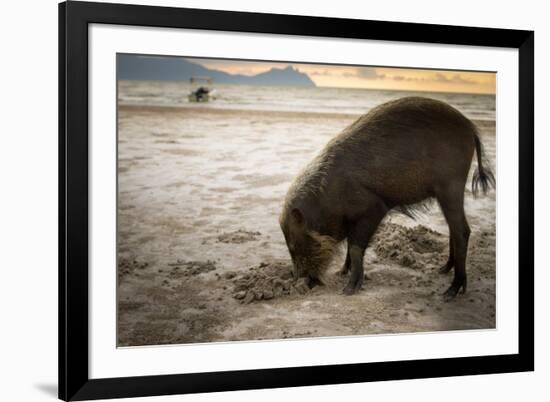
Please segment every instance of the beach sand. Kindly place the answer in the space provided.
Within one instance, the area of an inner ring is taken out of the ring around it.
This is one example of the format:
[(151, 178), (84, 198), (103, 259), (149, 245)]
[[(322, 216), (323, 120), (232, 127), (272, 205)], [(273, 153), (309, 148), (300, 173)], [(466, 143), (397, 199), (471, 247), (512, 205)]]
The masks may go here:
[[(338, 256), (325, 276), (325, 285), (308, 290), (289, 278), (290, 259), (278, 222), (283, 199), (293, 178), (331, 138), (356, 119), (357, 115), (233, 110), (200, 107), (153, 107), (120, 105), (118, 113), (118, 345), (122, 346), (353, 335), (495, 328), (495, 192), (475, 200), (466, 186), (466, 212), (472, 231), (467, 265), (468, 291), (451, 302), (445, 302), (441, 295), (451, 282), (453, 274), (441, 275), (436, 271), (447, 260), (448, 232), (444, 218), (436, 204), (424, 215), (414, 221), (402, 215), (392, 214), (385, 219), (366, 253), (365, 270), (370, 279), (365, 281), (364, 290), (353, 296), (341, 295), (346, 279), (336, 274), (344, 259)], [(495, 125), (493, 121), (477, 121), (488, 157), (495, 166)]]

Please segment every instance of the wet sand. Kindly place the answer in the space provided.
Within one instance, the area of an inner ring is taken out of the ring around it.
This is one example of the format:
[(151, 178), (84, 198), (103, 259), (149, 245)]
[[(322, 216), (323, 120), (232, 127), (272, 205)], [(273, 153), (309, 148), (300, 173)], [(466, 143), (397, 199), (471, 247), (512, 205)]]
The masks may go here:
[[(452, 274), (442, 275), (436, 271), (447, 259), (448, 238), (446, 223), (436, 204), (415, 221), (397, 214), (387, 216), (366, 253), (365, 270), (369, 277), (360, 293), (350, 297), (340, 294), (347, 279), (336, 272), (344, 261), (341, 255), (337, 257), (324, 278), (325, 285), (310, 289), (289, 276), (290, 260), (278, 223), (278, 217), (285, 193), (295, 174), (336, 134), (358, 117), (354, 115), (212, 109), (201, 107), (159, 107), (119, 106), (118, 217), (118, 346), (270, 339), (491, 328), (495, 328), (495, 193), (476, 199), (466, 189), (466, 211), (472, 230), (468, 259), (468, 292), (447, 303), (440, 296), (452, 281)], [(495, 162), (495, 124), (491, 121), (478, 121), (489, 160)]]

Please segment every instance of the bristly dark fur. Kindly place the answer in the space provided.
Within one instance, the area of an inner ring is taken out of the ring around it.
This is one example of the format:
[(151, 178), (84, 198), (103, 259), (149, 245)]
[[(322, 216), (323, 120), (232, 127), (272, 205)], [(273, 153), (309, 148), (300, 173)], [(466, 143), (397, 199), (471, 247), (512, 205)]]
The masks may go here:
[(472, 194), (477, 197), (480, 186), (484, 196), (490, 188), (496, 188), (496, 181), (488, 162), (485, 157), (483, 145), (479, 137), (479, 133), (476, 127), (474, 126), (475, 135), (474, 135), (478, 166), (476, 171), (474, 171), (472, 179)]
[(426, 214), (429, 210), (433, 203), (434, 199), (433, 198), (429, 198), (418, 203), (406, 205), (397, 206), (394, 210), (399, 213), (403, 214), (414, 220), (415, 220), (422, 215)]

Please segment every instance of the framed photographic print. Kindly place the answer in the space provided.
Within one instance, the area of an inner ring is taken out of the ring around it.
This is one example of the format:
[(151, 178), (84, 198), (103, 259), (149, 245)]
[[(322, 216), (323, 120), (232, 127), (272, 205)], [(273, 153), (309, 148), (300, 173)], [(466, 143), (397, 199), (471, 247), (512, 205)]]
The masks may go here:
[(533, 196), (534, 32), (526, 31), (81, 2), (59, 4), (59, 219), (59, 398), (78, 400), (525, 371), (534, 370), (533, 259)]

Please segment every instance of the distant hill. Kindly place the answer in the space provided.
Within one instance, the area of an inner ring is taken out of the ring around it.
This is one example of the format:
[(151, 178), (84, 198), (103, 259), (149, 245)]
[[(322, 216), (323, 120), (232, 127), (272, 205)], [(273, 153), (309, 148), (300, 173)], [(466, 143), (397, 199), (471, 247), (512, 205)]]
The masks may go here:
[(206, 76), (211, 78), (217, 83), (272, 86), (276, 85), (316, 87), (314, 83), (307, 74), (301, 72), (289, 65), (285, 68), (273, 68), (265, 72), (251, 76), (232, 74), (217, 70), (207, 68), (180, 57), (143, 56), (139, 55), (119, 54), (117, 60), (117, 69), (118, 79), (125, 80), (150, 80), (187, 81), (193, 76)]

